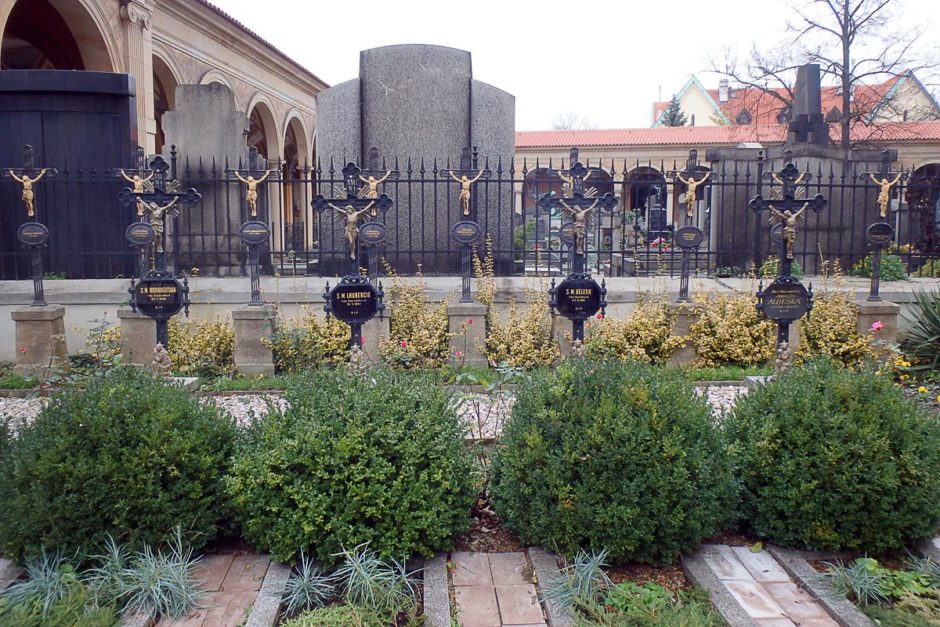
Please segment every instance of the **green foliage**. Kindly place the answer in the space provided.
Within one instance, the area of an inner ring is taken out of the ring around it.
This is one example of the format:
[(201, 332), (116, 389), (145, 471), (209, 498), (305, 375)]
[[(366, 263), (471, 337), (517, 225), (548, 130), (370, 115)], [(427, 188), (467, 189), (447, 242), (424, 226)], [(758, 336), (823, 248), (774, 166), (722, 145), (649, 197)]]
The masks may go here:
[(235, 343), (234, 326), (230, 319), (224, 320), (217, 317), (213, 320), (179, 322), (174, 318), (169, 321), (169, 351), (174, 371), (184, 375), (211, 378), (221, 376), (231, 376), (235, 371), (234, 355)]
[[(768, 256), (761, 265), (758, 271), (758, 278), (771, 279), (775, 278), (778, 274), (779, 270), (779, 259), (775, 256)], [(793, 277), (802, 278), (805, 274), (799, 262), (794, 259), (791, 265), (791, 273)]]
[(523, 542), (556, 548), (569, 556), (581, 548), (592, 550), (608, 549), (610, 559), (666, 563), (722, 527), (736, 500), (735, 484), (720, 434), (712, 427), (710, 408), (680, 372), (612, 361), (599, 363), (575, 359), (564, 363), (551, 373), (536, 373), (520, 386), (512, 414), (503, 430), (502, 445), (494, 460), (493, 499), (506, 524), (519, 532)]
[(672, 335), (676, 316), (667, 297), (660, 295), (644, 294), (631, 315), (626, 320), (615, 320), (608, 317), (599, 322), (587, 321), (591, 334), (585, 345), (586, 355), (592, 358), (613, 358), (661, 364), (666, 362), (673, 352), (684, 345), (686, 339)]
[(936, 564), (928, 559), (911, 558), (911, 570), (896, 570), (883, 567), (873, 558), (858, 558), (848, 565), (841, 562), (830, 564), (824, 576), (833, 591), (860, 605), (867, 615), (885, 625), (914, 627), (936, 625), (940, 620), (940, 575)]
[(239, 375), (232, 377), (220, 377), (201, 383), (200, 389), (204, 391), (218, 392), (239, 391), (262, 391), (281, 390), (289, 386), (294, 375), (283, 375), (250, 377)]
[(756, 298), (753, 294), (740, 292), (732, 294), (711, 294), (700, 292), (693, 296), (695, 318), (689, 328), (689, 338), (698, 356), (695, 366), (706, 367), (729, 365), (748, 367), (765, 365), (773, 358), (775, 349), (774, 332), (777, 326), (770, 321), (760, 319), (756, 307)]
[(59, 392), (35, 420), (21, 427), (13, 445), (0, 456), (0, 502), (4, 502), (4, 514), (0, 519), (0, 551), (16, 559), (38, 554), (44, 546), (72, 554), (84, 546), (103, 545), (108, 534), (135, 547), (160, 541), (168, 529), (180, 524), (198, 547), (214, 537), (228, 510), (223, 493), (223, 477), (235, 437), (235, 425), (211, 407), (199, 403), (177, 386), (156, 379), (137, 369), (119, 368), (86, 380), (84, 388), (70, 387)]
[[(883, 254), (881, 259), (880, 276), (880, 281), (893, 281), (908, 280), (907, 270), (900, 256), (889, 254)], [(853, 276), (867, 277), (871, 277), (872, 273), (872, 265), (873, 255), (867, 255), (856, 263), (852, 269)]]
[(177, 526), (167, 549), (154, 550), (147, 544), (143, 550), (132, 557), (128, 566), (120, 570), (118, 575), (122, 604), (127, 611), (153, 617), (159, 616), (175, 618), (182, 617), (197, 609), (204, 592), (198, 588), (199, 581), (195, 577), (194, 570), (199, 558), (193, 558), (191, 547), (184, 546), (180, 530)]
[(115, 627), (119, 620), (118, 614), (113, 606), (97, 606), (91, 591), (77, 580), (68, 585), (67, 594), (52, 604), (44, 613), (42, 600), (33, 600), (16, 602), (0, 596), (0, 627)]
[(868, 372), (854, 373), (828, 360), (815, 360), (784, 374), (737, 401), (735, 413), (726, 423), (743, 489), (743, 516), (757, 535), (786, 546), (839, 550), (878, 551), (902, 547), (913, 541), (930, 536), (940, 520), (940, 423), (930, 418), (886, 378)]
[(678, 95), (674, 94), (671, 99), (669, 105), (660, 118), (662, 126), (674, 127), (685, 126), (687, 122), (686, 116), (682, 110), (678, 99)]
[(763, 376), (772, 374), (773, 370), (771, 368), (754, 366), (747, 367), (733, 366), (716, 366), (708, 368), (700, 368), (694, 367), (682, 368), (685, 374), (691, 381), (742, 381), (749, 376)]
[(288, 559), (304, 548), (324, 564), (334, 563), (341, 548), (367, 542), (383, 557), (421, 553), (427, 555), (452, 543), (452, 537), (468, 525), (468, 512), (475, 493), (471, 458), (462, 443), (463, 430), (446, 393), (433, 376), (379, 369), (362, 379), (342, 369), (314, 371), (285, 392), (291, 408), (259, 421), (234, 459), (228, 489), (243, 521), (245, 538), (280, 561)]
[(914, 362), (912, 369), (937, 369), (940, 364), (940, 288), (929, 291), (921, 291), (915, 292), (915, 301), (910, 314), (901, 313), (909, 324), (900, 339), (900, 348), (903, 353)]
[(388, 340), (380, 342), (379, 353), (385, 363), (392, 367), (404, 369), (439, 368), (447, 362), (449, 355), (449, 341), (451, 337), (449, 330), (448, 304), (446, 299), (434, 308), (425, 302), (425, 287), (423, 276), (419, 273), (416, 281), (408, 284), (395, 274), (391, 267), (386, 264), (386, 268), (391, 280), (389, 291), (391, 306), (390, 334)]
[(307, 611), (295, 618), (284, 623), (283, 627), (387, 627), (390, 621), (375, 610), (360, 608), (350, 605), (335, 605), (322, 608), (318, 608)]
[(688, 591), (682, 590), (673, 593), (652, 582), (638, 585), (628, 580), (611, 588), (603, 602), (583, 607), (580, 613), (588, 617), (588, 621), (577, 623), (614, 627), (722, 627), (725, 623), (719, 614), (713, 609), (706, 593), (697, 589)]
[(347, 347), (350, 339), (350, 327), (334, 317), (327, 319), (319, 319), (305, 308), (303, 318), (299, 323), (293, 319), (289, 323), (280, 318), (276, 320), (270, 339), (262, 338), (261, 343), (272, 350), (276, 369), (279, 373), (293, 373), (327, 364), (336, 364), (345, 363), (348, 359)]
[(857, 328), (859, 308), (854, 301), (854, 294), (839, 291), (821, 293), (815, 300), (811, 315), (804, 317), (801, 322), (801, 336), (797, 356), (801, 361), (822, 355), (828, 356), (849, 367), (858, 367), (873, 357), (872, 345), (873, 335), (859, 333)]
[(344, 549), (341, 554), (344, 559), (343, 563), (334, 574), (346, 602), (357, 607), (363, 607), (386, 613), (396, 613), (400, 611), (414, 611), (416, 606), (417, 584), (412, 574), (407, 573), (404, 561), (399, 562), (393, 559), (388, 563), (380, 559), (376, 553), (363, 544), (350, 551)]
[(30, 389), (36, 387), (38, 384), (38, 379), (33, 376), (28, 376), (12, 373), (7, 373), (0, 377), (0, 389)]

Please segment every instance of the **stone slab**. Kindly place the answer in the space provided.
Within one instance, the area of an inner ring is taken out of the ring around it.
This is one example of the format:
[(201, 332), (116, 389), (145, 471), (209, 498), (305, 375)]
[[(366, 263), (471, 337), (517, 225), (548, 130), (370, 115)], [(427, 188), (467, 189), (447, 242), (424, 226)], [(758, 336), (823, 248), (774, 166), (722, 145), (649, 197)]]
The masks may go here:
[(787, 617), (800, 625), (807, 625), (811, 622), (819, 627), (838, 627), (838, 623), (833, 620), (825, 611), (806, 591), (799, 588), (792, 582), (762, 583), (763, 587), (784, 610)]
[(473, 585), (469, 586), (454, 586), (457, 612), (457, 623), (462, 627), (501, 627), (500, 615), (494, 588), (488, 585)]
[(509, 553), (497, 553), (489, 554), (489, 564), (493, 582), (495, 586), (522, 585), (531, 584), (531, 580), (526, 577), (526, 573), (528, 566), (525, 553), (521, 552), (513, 552)]
[(447, 559), (445, 554), (439, 553), (432, 558), (425, 561), (423, 572), (423, 592), (424, 626), (429, 627), (451, 627), (451, 619), (450, 602), (448, 586)]
[(4, 558), (0, 558), (0, 591), (2, 591), (19, 578), (23, 572), (23, 570), (11, 561)]
[(489, 565), (488, 555), (484, 553), (455, 552), (450, 555), (453, 566), (451, 573), (452, 582), (454, 586), (493, 585), (493, 582)]
[(791, 579), (784, 569), (776, 562), (770, 554), (765, 551), (754, 553), (747, 547), (730, 547), (733, 554), (755, 580), (761, 583), (772, 582), (790, 583)]
[(701, 556), (709, 566), (718, 578), (724, 581), (729, 580), (750, 580), (752, 578), (748, 570), (737, 558), (729, 546), (723, 545), (703, 545), (701, 552)]
[(203, 623), (203, 627), (242, 627), (256, 597), (251, 591), (238, 591), (234, 592), (220, 592), (214, 593)]
[(236, 555), (226, 576), (222, 583), (221, 592), (254, 592), (260, 590), (270, 561), (267, 557), (253, 554)]
[(253, 605), (245, 627), (273, 627), (277, 622), (284, 593), (291, 570), (291, 565), (274, 561), (269, 566), (261, 588)]
[(59, 319), (64, 317), (65, 313), (65, 307), (61, 305), (47, 305), (43, 306), (30, 306), (17, 309), (11, 312), (11, 318), (15, 321), (50, 321)]
[(783, 609), (760, 584), (752, 580), (724, 580), (723, 583), (735, 599), (744, 609), (751, 618), (777, 618), (786, 617)]
[(360, 96), (361, 85), (359, 77), (332, 86), (316, 95), (317, 115), (317, 147), (320, 163), (326, 172), (331, 166), (337, 170), (335, 177), (340, 178), (339, 170), (349, 161), (361, 162), (362, 156)]
[(543, 618), (542, 610), (538, 600), (535, 586), (530, 583), (523, 585), (496, 585), (495, 589), (501, 620), (506, 625), (532, 624), (541, 622)]
[(529, 547), (528, 552), (529, 561), (532, 565), (537, 584), (540, 597), (544, 601), (545, 611), (547, 618), (547, 622), (550, 627), (573, 627), (575, 623), (574, 616), (570, 610), (553, 601), (546, 599), (546, 589), (550, 582), (561, 575), (558, 565), (557, 557), (541, 548)]
[(234, 558), (234, 554), (230, 553), (226, 554), (206, 555), (202, 557), (194, 571), (196, 579), (200, 581), (200, 589), (208, 591), (217, 591), (221, 590), (222, 583), (229, 571)]
[(759, 627), (794, 627), (795, 624), (789, 618), (765, 618), (763, 619), (754, 619), (753, 624)]
[(24, 375), (34, 374), (38, 369), (45, 369), (51, 364), (62, 363), (68, 359), (68, 351), (64, 318), (65, 314), (65, 307), (58, 305), (30, 306), (16, 309), (11, 312), (11, 317), (14, 321), (15, 372)]
[(712, 604), (730, 627), (752, 627), (754, 622), (741, 605), (725, 586), (702, 556), (703, 549), (699, 549), (695, 554), (682, 556), (682, 562), (683, 570), (691, 582), (709, 592)]

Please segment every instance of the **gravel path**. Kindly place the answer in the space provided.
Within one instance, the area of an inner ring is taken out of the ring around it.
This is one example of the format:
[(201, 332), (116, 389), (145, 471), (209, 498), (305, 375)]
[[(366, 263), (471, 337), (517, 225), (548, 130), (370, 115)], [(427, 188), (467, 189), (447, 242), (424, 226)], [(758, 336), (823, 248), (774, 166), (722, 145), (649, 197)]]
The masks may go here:
[[(454, 397), (458, 415), (467, 424), (467, 440), (492, 440), (501, 434), (503, 424), (511, 411), (515, 398), (509, 393), (491, 397), (481, 394), (459, 394)], [(277, 393), (249, 394), (210, 396), (202, 398), (203, 403), (212, 403), (235, 418), (240, 425), (245, 425), (256, 419), (267, 415), (271, 406), (283, 411), (287, 406), (286, 400)], [(14, 426), (35, 417), (48, 399), (42, 398), (0, 398), (0, 420), (10, 420)], [(748, 392), (746, 386), (703, 386), (696, 388), (699, 394), (705, 394), (716, 418), (720, 418), (725, 412), (732, 408), (737, 397)]]

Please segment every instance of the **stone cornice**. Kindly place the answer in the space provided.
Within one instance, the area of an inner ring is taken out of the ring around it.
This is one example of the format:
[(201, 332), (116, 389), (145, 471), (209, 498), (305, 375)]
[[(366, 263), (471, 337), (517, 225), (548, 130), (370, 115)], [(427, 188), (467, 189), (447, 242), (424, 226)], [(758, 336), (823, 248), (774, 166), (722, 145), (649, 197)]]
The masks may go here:
[[(289, 58), (246, 28), (211, 5), (200, 0), (160, 0), (157, 10), (182, 23), (190, 25), (212, 39), (220, 45), (231, 50), (234, 55), (246, 57), (300, 90), (312, 96), (330, 87), (310, 71)], [(160, 39), (171, 43), (177, 40), (171, 33), (160, 33)], [(211, 64), (230, 74), (230, 69), (219, 65), (220, 60)]]

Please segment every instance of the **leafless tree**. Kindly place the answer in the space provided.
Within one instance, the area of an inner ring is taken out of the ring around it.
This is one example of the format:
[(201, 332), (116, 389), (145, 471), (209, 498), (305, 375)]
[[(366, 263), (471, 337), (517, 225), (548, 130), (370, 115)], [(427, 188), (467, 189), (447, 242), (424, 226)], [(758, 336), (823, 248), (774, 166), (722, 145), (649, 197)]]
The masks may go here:
[[(825, 82), (839, 86), (842, 101), (837, 121), (840, 126), (840, 144), (845, 150), (851, 146), (851, 128), (873, 113), (872, 108), (881, 102), (881, 97), (860, 98), (857, 88), (901, 76), (908, 72), (918, 75), (928, 90), (935, 85), (937, 62), (921, 49), (920, 43), (924, 32), (923, 26), (901, 24), (903, 8), (900, 0), (805, 0), (793, 7), (794, 17), (787, 25), (789, 41), (780, 43), (767, 50), (753, 46), (747, 60), (740, 62), (726, 51), (723, 60), (712, 63), (713, 70), (744, 86), (761, 90), (780, 103), (781, 107), (788, 107), (793, 98), (792, 90), (796, 68), (806, 63), (819, 63)], [(921, 119), (937, 114), (935, 106), (931, 111), (910, 112)]]
[(552, 130), (592, 130), (598, 128), (597, 124), (586, 117), (583, 117), (572, 111), (568, 111), (557, 115), (552, 123)]

